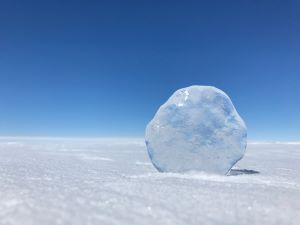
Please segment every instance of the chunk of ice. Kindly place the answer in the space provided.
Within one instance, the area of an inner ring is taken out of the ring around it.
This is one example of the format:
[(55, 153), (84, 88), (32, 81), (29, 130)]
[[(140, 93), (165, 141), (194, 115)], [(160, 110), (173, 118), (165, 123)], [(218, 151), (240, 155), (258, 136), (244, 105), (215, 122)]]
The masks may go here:
[(241, 159), (244, 155), (247, 143), (247, 130), (244, 122), (237, 112), (230, 99), (222, 90), (209, 86), (191, 86), (176, 91), (161, 107), (147, 126), (145, 137), (149, 156), (154, 166), (161, 172), (176, 172), (199, 171), (222, 174), (227, 174), (235, 163)]

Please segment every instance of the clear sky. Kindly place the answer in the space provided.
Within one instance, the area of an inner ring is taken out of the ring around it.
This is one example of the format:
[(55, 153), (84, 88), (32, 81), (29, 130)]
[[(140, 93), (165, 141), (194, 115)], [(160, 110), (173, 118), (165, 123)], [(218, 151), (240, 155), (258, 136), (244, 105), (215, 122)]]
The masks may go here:
[(143, 136), (145, 127), (158, 108), (176, 89), (195, 84), (216, 86), (228, 94), (248, 126), (249, 140), (300, 140), (300, 1), (279, 0), (197, 1), (130, 1), (125, 0), (75, 1), (53, 0), (45, 1), (1, 0), (0, 5), (0, 136), (11, 136)]

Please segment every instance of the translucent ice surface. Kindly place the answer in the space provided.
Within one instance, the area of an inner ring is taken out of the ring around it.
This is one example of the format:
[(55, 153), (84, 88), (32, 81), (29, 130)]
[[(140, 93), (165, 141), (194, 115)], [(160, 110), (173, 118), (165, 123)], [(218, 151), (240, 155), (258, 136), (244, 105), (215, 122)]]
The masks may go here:
[(242, 158), (245, 152), (247, 141), (247, 132), (245, 124), (237, 112), (230, 99), (222, 90), (209, 86), (192, 86), (178, 90), (163, 104), (147, 127), (145, 136), (148, 152), (153, 165), (161, 172), (176, 172), (199, 171), (221, 174), (227, 174), (236, 162)]

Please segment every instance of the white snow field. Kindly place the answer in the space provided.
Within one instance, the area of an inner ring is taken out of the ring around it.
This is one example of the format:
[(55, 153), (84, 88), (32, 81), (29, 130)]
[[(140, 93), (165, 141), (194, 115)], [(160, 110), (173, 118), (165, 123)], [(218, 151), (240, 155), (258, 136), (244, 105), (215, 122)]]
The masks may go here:
[(214, 175), (202, 173), (177, 174), (157, 172), (149, 160), (143, 139), (70, 139), (48, 138), (2, 138), (0, 140), (0, 225), (21, 224), (51, 225), (62, 224), (102, 224), (131, 224), (171, 225), (239, 224), (275, 224), (300, 225), (300, 143), (249, 143), (245, 157), (236, 165), (230, 176)]

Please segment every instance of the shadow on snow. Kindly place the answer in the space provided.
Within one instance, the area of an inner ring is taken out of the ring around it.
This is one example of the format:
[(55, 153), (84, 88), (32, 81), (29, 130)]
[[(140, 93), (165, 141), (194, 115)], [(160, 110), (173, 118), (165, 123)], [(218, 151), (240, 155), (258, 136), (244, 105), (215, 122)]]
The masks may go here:
[(260, 172), (255, 170), (239, 169), (232, 169), (228, 174), (228, 176), (232, 176), (245, 175), (259, 174)]

